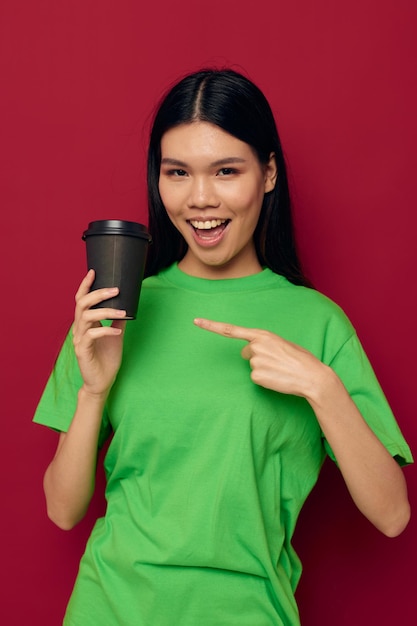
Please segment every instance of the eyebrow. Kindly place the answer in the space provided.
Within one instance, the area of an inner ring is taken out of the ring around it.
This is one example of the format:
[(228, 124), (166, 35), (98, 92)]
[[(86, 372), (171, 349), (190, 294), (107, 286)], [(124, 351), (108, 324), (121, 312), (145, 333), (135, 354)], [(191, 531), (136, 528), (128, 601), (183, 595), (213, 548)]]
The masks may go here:
[[(245, 163), (246, 159), (239, 157), (227, 157), (215, 161), (211, 163), (211, 166), (218, 166), (236, 163)], [(161, 165), (170, 165), (180, 167), (188, 167), (188, 164), (180, 160), (175, 159), (167, 157), (161, 159)]]

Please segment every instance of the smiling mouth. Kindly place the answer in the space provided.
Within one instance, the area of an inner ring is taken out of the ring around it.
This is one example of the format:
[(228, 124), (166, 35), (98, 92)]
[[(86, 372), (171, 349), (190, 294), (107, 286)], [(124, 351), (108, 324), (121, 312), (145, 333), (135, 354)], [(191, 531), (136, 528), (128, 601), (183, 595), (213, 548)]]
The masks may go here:
[(223, 219), (215, 219), (211, 220), (203, 221), (193, 220), (189, 220), (189, 222), (195, 229), (200, 230), (210, 230), (215, 229), (225, 224), (230, 220)]
[(222, 238), (222, 236), (230, 221), (229, 219), (214, 219), (202, 221), (193, 219), (188, 221), (192, 228), (195, 239), (202, 243), (211, 244), (217, 244)]

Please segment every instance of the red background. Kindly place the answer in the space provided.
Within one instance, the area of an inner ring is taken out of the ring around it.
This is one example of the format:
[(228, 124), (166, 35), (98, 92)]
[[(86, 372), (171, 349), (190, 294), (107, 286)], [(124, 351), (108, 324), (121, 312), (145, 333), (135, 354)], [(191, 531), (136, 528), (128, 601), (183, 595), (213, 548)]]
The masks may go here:
[[(226, 0), (140, 3), (132, 0), (37, 0), (3, 0), (0, 6), (0, 89), (2, 293), (1, 318), (3, 375), (1, 457), (4, 464), (1, 525), (3, 579), (0, 618), (4, 625), (54, 626), (60, 623), (83, 547), (95, 517), (103, 511), (102, 478), (89, 517), (68, 534), (57, 529), (46, 519), (41, 478), (56, 445), (56, 435), (30, 421), (64, 334), (72, 319), (74, 290), (84, 273), (85, 259), (81, 234), (90, 220), (113, 217), (145, 221), (145, 150), (149, 115), (165, 87), (183, 73), (205, 65), (232, 65), (248, 74), (264, 90), (275, 111), (290, 169), (298, 231), (307, 270), (318, 288), (338, 302), (354, 322), (409, 443), (417, 450), (415, 420), (416, 318), (414, 229), (416, 225), (416, 0), (356, 0), (333, 2), (326, 0), (265, 0), (244, 9), (243, 4)], [(306, 569), (297, 594), (303, 626), (412, 624), (415, 606), (416, 523), (412, 520), (404, 535), (394, 540), (383, 537), (353, 508), (337, 469), (329, 463), (302, 514), (295, 540)], [(416, 473), (413, 467), (406, 469), (412, 505), (416, 506)]]

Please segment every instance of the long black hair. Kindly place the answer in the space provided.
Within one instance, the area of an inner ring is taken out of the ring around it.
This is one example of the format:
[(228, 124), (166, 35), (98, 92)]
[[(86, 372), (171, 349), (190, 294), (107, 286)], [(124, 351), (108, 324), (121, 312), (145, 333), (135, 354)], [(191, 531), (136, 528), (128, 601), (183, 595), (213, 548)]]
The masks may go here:
[(275, 154), (278, 176), (277, 182), (273, 190), (265, 194), (257, 226), (254, 235), (255, 248), (260, 264), (285, 277), (295, 284), (311, 286), (302, 270), (296, 247), (285, 161), (274, 117), (268, 102), (260, 89), (240, 73), (230, 69), (204, 69), (186, 76), (168, 91), (157, 109), (153, 122), (148, 152), (148, 194), (149, 228), (153, 242), (149, 249), (146, 272), (147, 276), (155, 274), (162, 269), (183, 258), (187, 249), (184, 239), (168, 217), (159, 193), (159, 181), (161, 157), (161, 140), (165, 132), (173, 127), (195, 121), (203, 121), (216, 125), (228, 133), (251, 146), (262, 165), (269, 162), (271, 153)]

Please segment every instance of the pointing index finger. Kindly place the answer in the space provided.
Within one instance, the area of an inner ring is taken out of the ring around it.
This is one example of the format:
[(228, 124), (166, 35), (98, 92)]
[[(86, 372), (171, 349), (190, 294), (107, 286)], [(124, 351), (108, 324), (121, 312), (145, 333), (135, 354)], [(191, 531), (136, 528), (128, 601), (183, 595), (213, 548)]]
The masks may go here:
[(195, 325), (201, 328), (227, 337), (246, 340), (247, 341), (252, 341), (256, 336), (256, 329), (248, 328), (226, 323), (209, 320), (201, 318), (197, 318), (193, 320)]

